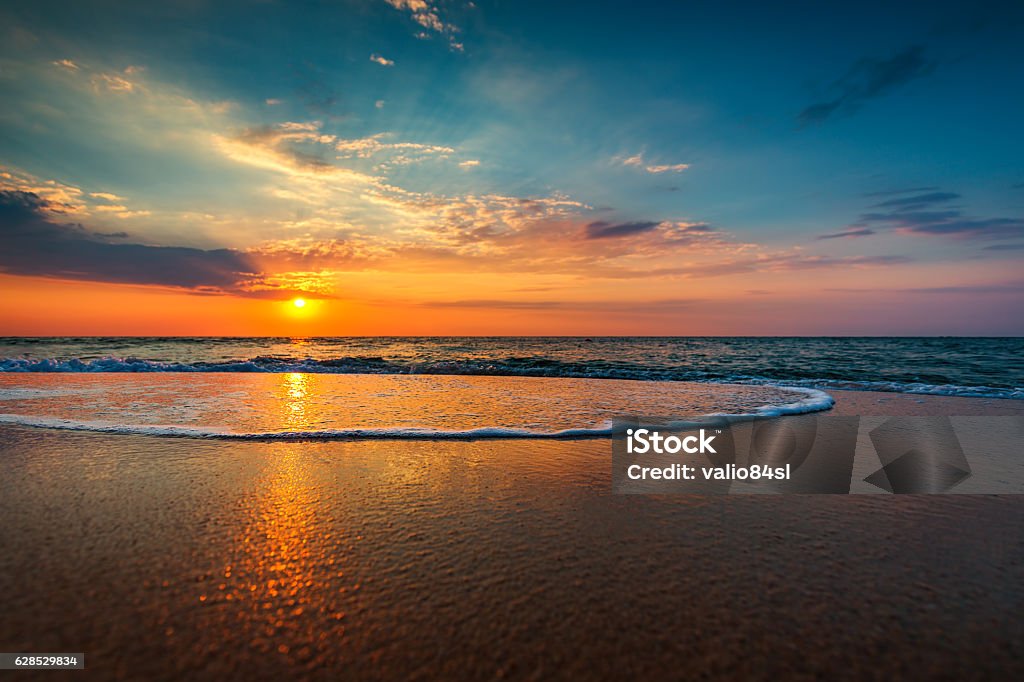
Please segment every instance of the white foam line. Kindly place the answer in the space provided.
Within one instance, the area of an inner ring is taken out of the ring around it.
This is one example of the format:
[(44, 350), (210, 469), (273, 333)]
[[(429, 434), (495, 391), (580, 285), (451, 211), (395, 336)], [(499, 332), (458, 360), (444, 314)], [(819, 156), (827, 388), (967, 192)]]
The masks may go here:
[(412, 440), (543, 439), (564, 439), (603, 438), (613, 435), (611, 423), (592, 428), (575, 428), (549, 432), (542, 432), (525, 429), (498, 427), (484, 427), (462, 430), (447, 430), (411, 427), (395, 428), (362, 428), (301, 431), (234, 432), (216, 427), (194, 427), (170, 425), (125, 425), (103, 422), (71, 420), (62, 418), (12, 414), (0, 414), (0, 423), (64, 430), (141, 435), (237, 440), (328, 440), (335, 439), (368, 440), (395, 439)]
[[(119, 424), (97, 421), (85, 421), (43, 416), (12, 414), (0, 414), (0, 423), (62, 430), (154, 436), (233, 440), (445, 440), (522, 439), (575, 439), (606, 438), (614, 435), (613, 425), (609, 420), (598, 426), (586, 428), (573, 428), (556, 431), (538, 431), (520, 428), (498, 427), (484, 427), (461, 430), (447, 430), (417, 427), (331, 429), (302, 431), (234, 432), (224, 428), (141, 424)], [(731, 414), (719, 413), (705, 416), (726, 417), (772, 417), (801, 414), (829, 409), (835, 403), (831, 396), (816, 389), (778, 386), (783, 390), (806, 395), (805, 399), (777, 406), (767, 405), (757, 408), (754, 413)]]

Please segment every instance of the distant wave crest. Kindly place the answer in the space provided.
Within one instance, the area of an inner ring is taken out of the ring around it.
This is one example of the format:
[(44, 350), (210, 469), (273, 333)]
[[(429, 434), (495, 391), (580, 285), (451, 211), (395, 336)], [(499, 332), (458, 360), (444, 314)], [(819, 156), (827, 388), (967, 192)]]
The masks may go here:
[(0, 372), (59, 372), (82, 373), (155, 372), (195, 372), (375, 374), (466, 375), (552, 377), (657, 381), (684, 381), (768, 385), (780, 385), (841, 390), (859, 390), (985, 398), (1024, 399), (1024, 387), (999, 387), (911, 382), (848, 380), (832, 377), (813, 379), (781, 376), (773, 377), (718, 373), (692, 368), (646, 367), (636, 363), (605, 361), (578, 363), (533, 357), (512, 357), (485, 360), (461, 359), (419, 362), (405, 362), (375, 357), (342, 357), (323, 359), (259, 356), (245, 360), (184, 363), (162, 362), (131, 357), (109, 357), (87, 360), (75, 358), (67, 359), (0, 358)]

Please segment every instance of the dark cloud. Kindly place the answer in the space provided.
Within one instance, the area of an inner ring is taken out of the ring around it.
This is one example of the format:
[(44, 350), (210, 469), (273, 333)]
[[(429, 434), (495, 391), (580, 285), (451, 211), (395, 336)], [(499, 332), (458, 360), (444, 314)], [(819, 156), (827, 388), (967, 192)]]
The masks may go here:
[(245, 295), (284, 295), (282, 291), (256, 293), (243, 290), (241, 284), (261, 279), (260, 271), (245, 253), (229, 249), (206, 250), (184, 247), (169, 247), (107, 242), (102, 237), (120, 236), (120, 232), (104, 235), (91, 232), (81, 225), (52, 222), (46, 211), (48, 203), (32, 192), (0, 191), (0, 270), (10, 274), (103, 282), (179, 287), (201, 292), (228, 292)]
[(622, 237), (645, 233), (655, 229), (660, 223), (647, 221), (641, 222), (619, 223), (609, 223), (605, 221), (596, 221), (587, 225), (585, 229), (585, 235), (587, 239), (597, 239)]
[(941, 235), (968, 238), (980, 238), (984, 239), (1024, 237), (1024, 221), (1014, 218), (998, 218), (976, 219), (963, 216), (960, 211), (945, 211), (941, 212), (901, 212), (864, 214), (859, 222), (878, 224), (900, 231), (928, 235)]
[(925, 76), (934, 70), (936, 63), (926, 58), (923, 46), (912, 46), (886, 59), (864, 58), (855, 63), (844, 75), (833, 83), (831, 87), (835, 97), (809, 105), (797, 117), (802, 126), (822, 122), (839, 112), (852, 112), (869, 100), (883, 95), (915, 79)]
[[(994, 239), (1008, 239), (1024, 237), (1024, 219), (1009, 217), (977, 218), (965, 215), (960, 207), (949, 207), (947, 203), (961, 197), (955, 192), (935, 191), (927, 193), (892, 199), (876, 204), (871, 207), (884, 210), (865, 213), (847, 229), (833, 236), (842, 236), (864, 230), (890, 229), (903, 232), (927, 235), (940, 235), (961, 238)], [(829, 234), (821, 238), (831, 238)]]
[(859, 228), (836, 233), (824, 234), (817, 237), (820, 240), (824, 240), (842, 238), (852, 238), (868, 236), (876, 234), (874, 230), (867, 228)]

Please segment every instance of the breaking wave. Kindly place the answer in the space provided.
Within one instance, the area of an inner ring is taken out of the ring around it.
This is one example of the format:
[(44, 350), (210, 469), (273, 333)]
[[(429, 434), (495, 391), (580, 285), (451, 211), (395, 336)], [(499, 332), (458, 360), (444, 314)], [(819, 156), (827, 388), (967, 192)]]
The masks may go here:
[(257, 373), (382, 374), (510, 376), (640, 380), (647, 381), (681, 381), (765, 385), (778, 385), (837, 390), (860, 390), (932, 395), (1010, 399), (1024, 399), (1024, 387), (967, 386), (948, 383), (940, 384), (912, 381), (887, 381), (851, 380), (840, 377), (805, 378), (784, 378), (709, 371), (705, 369), (650, 367), (636, 363), (604, 361), (572, 362), (533, 357), (512, 357), (482, 360), (461, 359), (418, 362), (391, 360), (380, 357), (341, 357), (324, 359), (258, 356), (250, 359), (215, 362), (164, 362), (128, 357), (109, 357), (86, 360), (76, 358), (64, 359), (3, 358), (0, 362), (0, 372), (135, 373), (175, 372)]

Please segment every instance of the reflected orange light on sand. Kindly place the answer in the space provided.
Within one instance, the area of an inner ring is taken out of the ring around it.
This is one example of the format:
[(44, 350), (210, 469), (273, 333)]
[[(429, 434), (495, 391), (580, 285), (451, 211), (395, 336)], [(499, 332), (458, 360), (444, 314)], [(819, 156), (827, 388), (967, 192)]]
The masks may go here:
[[(259, 653), (280, 656), (293, 663), (304, 663), (316, 660), (335, 647), (344, 635), (345, 602), (350, 591), (341, 567), (341, 553), (330, 531), (318, 516), (323, 513), (325, 504), (312, 477), (304, 448), (289, 444), (276, 444), (263, 474), (259, 492), (244, 501), (250, 521), (237, 538), (229, 560), (223, 568), (223, 577), (218, 587), (220, 599), (242, 602), (246, 616), (238, 625), (246, 629), (251, 648)], [(300, 382), (288, 390), (304, 396)], [(304, 374), (284, 375), (301, 379)]]

